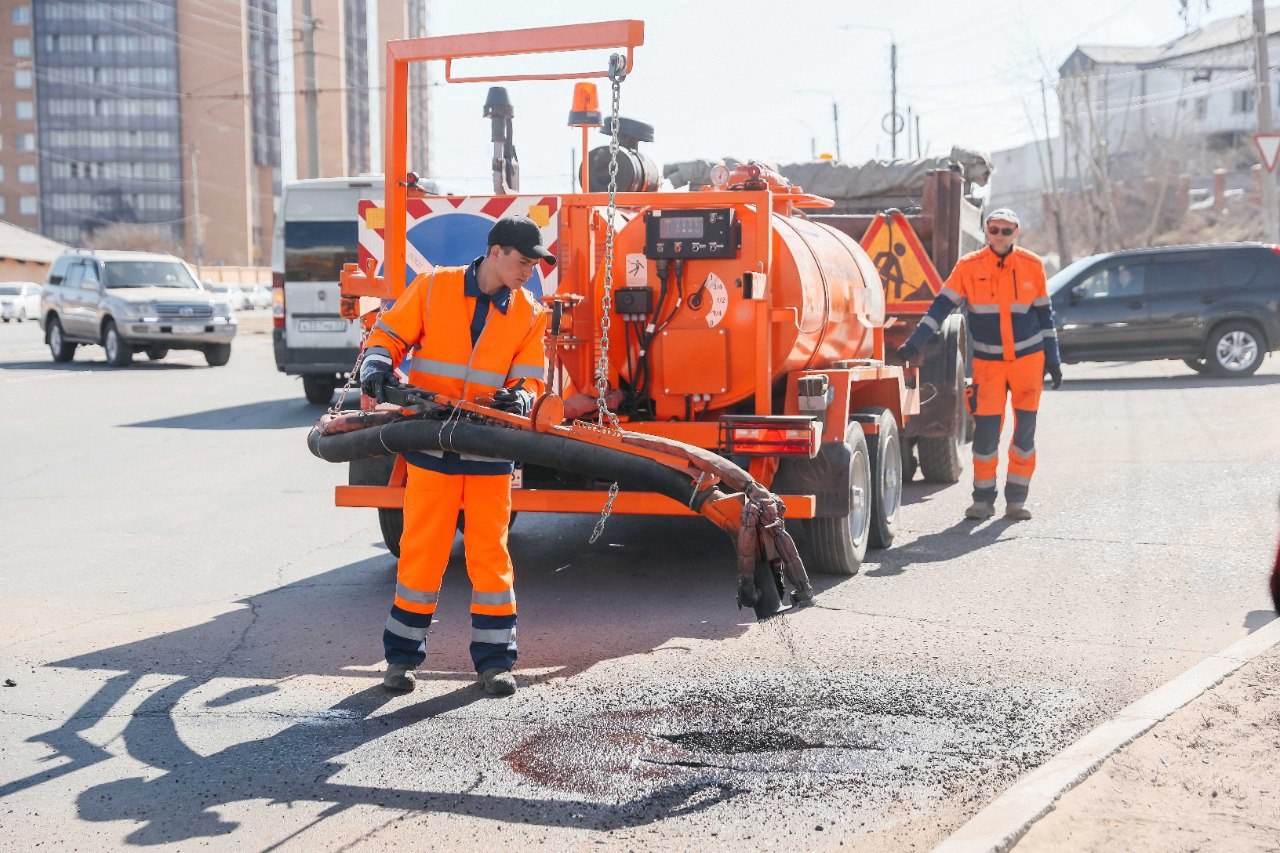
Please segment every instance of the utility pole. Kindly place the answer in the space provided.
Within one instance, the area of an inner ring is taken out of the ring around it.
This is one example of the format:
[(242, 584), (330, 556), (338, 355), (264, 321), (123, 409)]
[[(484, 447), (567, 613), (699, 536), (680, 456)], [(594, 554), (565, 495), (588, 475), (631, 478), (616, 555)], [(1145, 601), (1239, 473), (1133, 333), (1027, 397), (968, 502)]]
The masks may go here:
[(312, 0), (302, 0), (302, 14), (301, 33), (303, 60), (303, 98), (306, 123), (308, 178), (320, 178), (320, 164), (318, 142), (318, 114), (316, 72), (314, 41), (315, 21), (312, 15)]
[(890, 116), (891, 138), (891, 158), (897, 160), (897, 137), (899, 130), (897, 108), (896, 110), (897, 98), (896, 73), (897, 69), (897, 51), (896, 38), (891, 43), (890, 55), (891, 77), (891, 105)]
[[(1255, 48), (1255, 65), (1258, 89), (1257, 102), (1257, 134), (1272, 133), (1271, 90), (1264, 0), (1253, 0), (1252, 8)], [(1260, 177), (1265, 239), (1273, 243), (1280, 242), (1280, 218), (1276, 203), (1276, 176), (1274, 171), (1264, 171)]]
[[(915, 116), (915, 134), (916, 138), (915, 142), (916, 154), (917, 158), (923, 158), (923, 151), (921, 146), (920, 123), (920, 116), (918, 111)], [(910, 128), (908, 128), (908, 133), (910, 133)]]
[(838, 104), (834, 99), (832, 104), (833, 118), (833, 122), (835, 138), (835, 152), (837, 161), (841, 160), (840, 136), (839, 129), (839, 123)]
[(913, 133), (912, 128), (913, 119), (912, 114), (912, 108), (908, 105), (905, 125), (907, 136), (906, 155), (909, 160), (912, 156), (912, 137)]
[(198, 172), (197, 158), (198, 150), (194, 144), (188, 144), (189, 152), (194, 214), (194, 240), (195, 258), (198, 278), (203, 279), (202, 267), (204, 256), (203, 233), (200, 200), (200, 184)]

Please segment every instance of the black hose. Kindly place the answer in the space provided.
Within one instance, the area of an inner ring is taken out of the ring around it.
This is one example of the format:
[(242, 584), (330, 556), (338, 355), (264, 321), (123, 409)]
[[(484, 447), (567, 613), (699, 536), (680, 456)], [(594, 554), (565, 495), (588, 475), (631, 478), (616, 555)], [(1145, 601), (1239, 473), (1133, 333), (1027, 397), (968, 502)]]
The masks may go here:
[(695, 494), (694, 484), (687, 476), (647, 458), (557, 435), (483, 425), (461, 420), (444, 421), (411, 418), (378, 427), (325, 436), (313, 428), (307, 439), (308, 447), (315, 456), (326, 461), (343, 462), (409, 451), (441, 450), (515, 460), (548, 468), (620, 483), (629, 488), (663, 494), (696, 511), (717, 491), (709, 487)]

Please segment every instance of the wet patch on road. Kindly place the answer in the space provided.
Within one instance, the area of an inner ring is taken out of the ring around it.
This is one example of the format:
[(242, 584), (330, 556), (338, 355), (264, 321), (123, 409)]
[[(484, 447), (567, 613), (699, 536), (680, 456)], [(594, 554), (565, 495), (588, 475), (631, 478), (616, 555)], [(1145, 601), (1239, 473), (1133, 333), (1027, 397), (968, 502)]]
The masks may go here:
[(775, 797), (806, 799), (844, 795), (868, 819), (903, 803), (957, 798), (967, 802), (1004, 785), (1041, 763), (1085, 730), (1100, 711), (1073, 689), (1012, 678), (1003, 683), (962, 680), (946, 673), (867, 670), (759, 671), (628, 686), (627, 690), (591, 696), (597, 710), (574, 717), (568, 708), (563, 721), (541, 727), (503, 758), (515, 772), (544, 786), (613, 803), (632, 802), (674, 785), (713, 784)]

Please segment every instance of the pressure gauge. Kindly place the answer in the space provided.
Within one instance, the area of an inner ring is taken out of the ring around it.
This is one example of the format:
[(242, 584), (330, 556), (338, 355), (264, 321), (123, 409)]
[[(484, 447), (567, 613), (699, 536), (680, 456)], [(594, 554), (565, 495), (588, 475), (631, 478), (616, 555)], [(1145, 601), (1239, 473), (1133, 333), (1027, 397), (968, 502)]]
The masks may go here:
[(711, 184), (718, 188), (723, 188), (728, 185), (730, 178), (730, 170), (725, 164), (716, 164), (711, 168), (709, 176)]

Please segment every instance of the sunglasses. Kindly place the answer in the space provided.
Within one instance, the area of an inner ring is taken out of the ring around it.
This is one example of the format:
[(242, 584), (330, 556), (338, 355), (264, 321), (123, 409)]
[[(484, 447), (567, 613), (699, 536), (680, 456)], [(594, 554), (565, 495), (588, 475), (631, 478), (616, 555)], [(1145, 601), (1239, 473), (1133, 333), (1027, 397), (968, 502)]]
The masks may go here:
[(1009, 236), (1013, 235), (1016, 230), (1016, 227), (1008, 227), (988, 226), (987, 232), (992, 235), (998, 235)]

